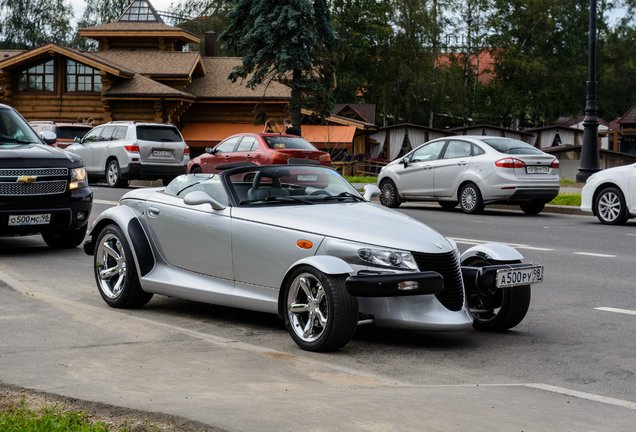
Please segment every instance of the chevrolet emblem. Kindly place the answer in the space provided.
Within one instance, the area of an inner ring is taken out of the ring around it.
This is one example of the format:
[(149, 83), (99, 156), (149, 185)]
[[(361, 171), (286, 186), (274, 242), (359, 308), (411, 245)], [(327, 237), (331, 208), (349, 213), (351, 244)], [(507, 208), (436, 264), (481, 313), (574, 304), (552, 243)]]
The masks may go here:
[(18, 177), (17, 182), (17, 183), (21, 183), (28, 184), (36, 182), (37, 178), (37, 176), (32, 176), (24, 175), (26, 176), (22, 176)]

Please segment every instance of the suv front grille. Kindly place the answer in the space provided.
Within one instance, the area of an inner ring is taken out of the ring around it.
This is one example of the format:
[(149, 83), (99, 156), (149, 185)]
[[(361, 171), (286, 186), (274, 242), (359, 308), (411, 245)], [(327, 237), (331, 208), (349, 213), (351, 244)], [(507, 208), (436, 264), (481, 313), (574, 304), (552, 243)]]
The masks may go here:
[(411, 252), (421, 272), (422, 271), (434, 271), (442, 275), (444, 282), (444, 290), (435, 296), (448, 310), (457, 311), (461, 310), (464, 303), (464, 291), (460, 265), (457, 256), (455, 252), (441, 253), (440, 254)]
[[(68, 168), (25, 168), (23, 169), (0, 169), (0, 196), (34, 196), (60, 194), (66, 191), (68, 175)], [(18, 181), (22, 176), (36, 177), (34, 182), (24, 182)]]

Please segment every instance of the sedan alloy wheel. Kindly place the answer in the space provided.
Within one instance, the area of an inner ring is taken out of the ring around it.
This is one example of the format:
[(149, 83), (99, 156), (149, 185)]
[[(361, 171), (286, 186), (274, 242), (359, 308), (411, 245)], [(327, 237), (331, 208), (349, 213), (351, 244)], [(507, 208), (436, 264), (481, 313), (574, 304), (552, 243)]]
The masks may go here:
[(595, 210), (597, 217), (602, 224), (624, 224), (628, 218), (626, 211), (626, 203), (620, 190), (614, 187), (609, 187), (600, 192), (595, 202)]

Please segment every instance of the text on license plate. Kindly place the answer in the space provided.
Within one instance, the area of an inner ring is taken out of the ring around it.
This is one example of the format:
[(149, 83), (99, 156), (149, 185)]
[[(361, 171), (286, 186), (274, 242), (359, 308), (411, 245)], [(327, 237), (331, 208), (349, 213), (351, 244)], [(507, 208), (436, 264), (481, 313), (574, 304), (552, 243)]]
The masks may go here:
[(152, 154), (154, 155), (152, 156), (163, 157), (170, 157), (172, 156), (172, 152), (169, 150), (153, 150)]
[(38, 225), (42, 225), (50, 223), (51, 214), (33, 214), (31, 215), (9, 215), (8, 222), (8, 226), (17, 226)]
[(550, 166), (526, 166), (526, 172), (529, 174), (545, 174), (549, 173)]
[(317, 181), (318, 177), (317, 175), (297, 175), (297, 180), (300, 181), (307, 181), (311, 182), (313, 181)]
[(497, 270), (496, 285), (499, 288), (528, 285), (543, 282), (543, 266), (536, 265), (531, 267), (519, 269), (503, 269)]

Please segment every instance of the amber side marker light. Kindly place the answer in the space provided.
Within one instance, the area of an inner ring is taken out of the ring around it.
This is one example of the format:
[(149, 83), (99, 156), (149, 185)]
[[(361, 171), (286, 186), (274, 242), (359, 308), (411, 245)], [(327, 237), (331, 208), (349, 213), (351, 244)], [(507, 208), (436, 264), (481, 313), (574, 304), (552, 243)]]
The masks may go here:
[(307, 240), (298, 240), (297, 243), (296, 243), (299, 248), (304, 249), (310, 249), (313, 247), (313, 243), (311, 241)]

